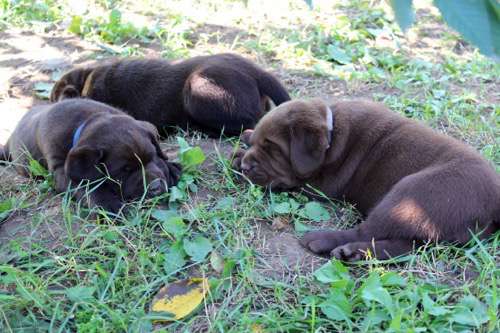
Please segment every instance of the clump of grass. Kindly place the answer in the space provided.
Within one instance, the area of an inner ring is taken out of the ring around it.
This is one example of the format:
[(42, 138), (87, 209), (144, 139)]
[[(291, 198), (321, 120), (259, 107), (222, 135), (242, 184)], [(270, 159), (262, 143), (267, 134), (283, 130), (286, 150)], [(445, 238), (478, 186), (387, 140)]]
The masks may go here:
[[(207, 157), (201, 168), (192, 167), (168, 196), (128, 204), (127, 211), (115, 216), (101, 212), (96, 216), (70, 199), (69, 193), (56, 195), (51, 191), (50, 176), (33, 164), (32, 170), (41, 180), (12, 180), (11, 167), (2, 168), (0, 198), (0, 331), (10, 332), (35, 330), (93, 332), (205, 331), (236, 332), (344, 331), (445, 332), (468, 331), (494, 332), (499, 330), (499, 235), (488, 241), (473, 239), (467, 247), (430, 244), (407, 256), (386, 262), (372, 261), (347, 266), (331, 260), (311, 275), (312, 263), (306, 267), (286, 266), (260, 249), (275, 239), (262, 234), (277, 218), (285, 222), (284, 230), (267, 232), (272, 236), (284, 233), (298, 235), (310, 229), (351, 227), (359, 221), (359, 213), (348, 203), (310, 200), (301, 193), (271, 193), (247, 181), (231, 169), (229, 157), (237, 144), (234, 140), (210, 140), (197, 133), (181, 133), (185, 140), (169, 143), (182, 151), (185, 165), (201, 160), (200, 150), (191, 148), (199, 144)], [(75, 19), (63, 4), (46, 1), (35, 1), (49, 6), (50, 11), (40, 11), (33, 1), (2, 1), (2, 27), (34, 25), (41, 20), (56, 25), (63, 21), (74, 23), (54, 31), (66, 34), (68, 27), (84, 38), (106, 46), (113, 54), (136, 55), (154, 48), (161, 57), (174, 58), (223, 50), (248, 54), (267, 66), (273, 66), (297, 97), (321, 96), (331, 98), (332, 88), (345, 87), (337, 98), (353, 95), (377, 99), (399, 112), (473, 145), (500, 170), (499, 109), (496, 95), (500, 66), (472, 51), (429, 59), (417, 45), (408, 42), (376, 3), (365, 1), (335, 3), (328, 12), (300, 11), (304, 24), (298, 24), (290, 19), (280, 26), (271, 21), (263, 24), (257, 13), (243, 16), (227, 10), (236, 4), (219, 1), (195, 4), (213, 15), (226, 10), (227, 21), (218, 23), (216, 34), (240, 29), (233, 38), (213, 40), (210, 34), (198, 39), (194, 50), (191, 43), (199, 28), (209, 26), (187, 11), (181, 13), (173, 7), (182, 3), (154, 5), (147, 1), (126, 4), (115, 1), (97, 1), (97, 15)], [(152, 295), (165, 283), (193, 276), (204, 276), (210, 279), (210, 293), (203, 306), (185, 320), (168, 324), (156, 324), (148, 310)], [(125, 17), (130, 12), (146, 15), (152, 23), (144, 29)], [(440, 25), (439, 18), (427, 14), (419, 23)], [(447, 41), (434, 40), (439, 50), (457, 38), (446, 32)], [(279, 244), (291, 248), (297, 256), (307, 255), (297, 245)], [(376, 41), (382, 35), (392, 42), (383, 46)], [(260, 267), (270, 267), (276, 274), (264, 274)], [(417, 35), (429, 38), (416, 25)], [(153, 8), (144, 14), (144, 7)]]

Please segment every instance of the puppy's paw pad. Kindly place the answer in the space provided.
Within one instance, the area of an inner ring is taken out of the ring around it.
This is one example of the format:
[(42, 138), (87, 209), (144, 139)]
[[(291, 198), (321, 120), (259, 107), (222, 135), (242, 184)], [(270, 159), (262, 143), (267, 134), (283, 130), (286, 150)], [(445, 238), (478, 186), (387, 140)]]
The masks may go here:
[(358, 261), (363, 259), (363, 254), (359, 249), (355, 248), (352, 247), (351, 244), (348, 244), (337, 247), (330, 252), (331, 256), (339, 260), (345, 261), (347, 262)]

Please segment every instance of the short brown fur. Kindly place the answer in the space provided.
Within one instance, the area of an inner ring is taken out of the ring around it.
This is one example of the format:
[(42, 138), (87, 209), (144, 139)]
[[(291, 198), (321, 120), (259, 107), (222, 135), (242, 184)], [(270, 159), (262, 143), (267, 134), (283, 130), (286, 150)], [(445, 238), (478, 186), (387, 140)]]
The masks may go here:
[(202, 56), (175, 62), (159, 59), (123, 59), (106, 64), (74, 69), (63, 76), (55, 85), (51, 94), (51, 100), (55, 101), (67, 98), (86, 97), (120, 108), (137, 119), (151, 122), (165, 135), (172, 126), (188, 127), (201, 130), (211, 135), (218, 136), (223, 132), (227, 135), (239, 135), (242, 129), (253, 128), (258, 120), (269, 108), (269, 98), (277, 105), (291, 99), (283, 86), (274, 76), (243, 57), (233, 54), (218, 54), (209, 56)]
[(258, 184), (276, 189), (296, 189), (308, 184), (318, 189), (331, 198), (346, 200), (354, 204), (364, 216), (364, 221), (357, 228), (341, 231), (315, 231), (306, 234), (300, 241), (305, 247), (318, 254), (330, 254), (339, 259), (348, 261), (363, 259), (368, 249), (376, 258), (383, 259), (403, 254), (428, 241), (443, 241), (463, 244), (471, 239), (471, 233), (480, 233), (480, 237), (487, 237), (500, 228), (500, 178), (490, 163), (470, 147), (450, 137), (441, 134), (413, 120), (408, 119), (390, 111), (382, 104), (366, 101), (353, 101), (339, 102), (330, 106), (333, 116), (332, 143), (328, 143), (327, 106), (320, 100), (287, 102), (265, 115), (253, 131), (246, 131), (241, 138), (250, 144), (249, 150), (239, 152), (234, 163), (251, 180)]
[[(56, 192), (65, 192), (70, 184), (77, 185), (83, 180), (94, 181), (109, 175), (113, 180), (107, 179), (96, 189), (89, 196), (91, 206), (100, 206), (112, 212), (118, 211), (124, 202), (140, 198), (144, 193), (144, 180), (148, 188), (146, 194), (153, 196), (164, 193), (167, 186), (172, 186), (177, 183), (181, 170), (178, 164), (170, 162), (161, 150), (158, 141), (158, 133), (155, 127), (149, 123), (136, 120), (122, 112), (105, 104), (89, 100), (73, 99), (49, 105), (36, 107), (29, 111), (21, 120), (4, 147), (0, 147), (0, 160), (11, 160), (15, 162), (17, 171), (25, 176), (29, 175), (28, 165), (30, 157), (38, 161), (54, 175)], [(81, 125), (82, 133), (73, 147), (73, 140), (75, 133)], [(77, 197), (81, 197), (84, 193), (78, 190)]]

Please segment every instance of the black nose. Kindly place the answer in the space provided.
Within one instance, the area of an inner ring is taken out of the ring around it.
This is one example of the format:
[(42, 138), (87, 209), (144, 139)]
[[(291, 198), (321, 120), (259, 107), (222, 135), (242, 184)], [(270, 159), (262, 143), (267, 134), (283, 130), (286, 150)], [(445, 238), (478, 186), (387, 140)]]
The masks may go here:
[(254, 164), (252, 163), (242, 162), (241, 165), (241, 170), (243, 173), (247, 173), (251, 171), (254, 167)]
[(166, 186), (164, 181), (160, 179), (154, 179), (149, 185), (148, 190), (148, 194), (152, 197), (154, 197), (162, 194), (166, 192), (167, 190)]

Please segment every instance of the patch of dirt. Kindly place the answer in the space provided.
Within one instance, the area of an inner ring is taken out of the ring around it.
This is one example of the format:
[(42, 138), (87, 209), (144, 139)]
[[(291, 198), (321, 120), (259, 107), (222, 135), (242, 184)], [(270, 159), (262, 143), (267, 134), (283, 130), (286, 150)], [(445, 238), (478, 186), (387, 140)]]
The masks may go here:
[(328, 261), (326, 259), (312, 254), (299, 244), (297, 236), (291, 227), (286, 227), (285, 230), (273, 230), (267, 221), (255, 221), (255, 235), (253, 244), (256, 250), (258, 256), (255, 273), (269, 279), (283, 281), (286, 283), (294, 281), (300, 275), (309, 274)]
[(0, 169), (0, 181), (2, 185), (2, 192), (0, 198), (4, 198), (12, 196), (16, 198), (20, 203), (32, 204), (24, 208), (22, 204), (21, 207), (16, 209), (2, 221), (0, 221), (0, 262), (7, 262), (1, 259), (8, 259), (12, 254), (9, 250), (12, 241), (25, 250), (31, 249), (36, 244), (50, 250), (57, 248), (63, 244), (63, 240), (71, 234), (75, 234), (81, 229), (79, 224), (76, 220), (68, 224), (64, 219), (62, 209), (62, 200), (61, 196), (55, 196), (55, 193), (51, 192), (41, 200), (39, 195), (37, 195), (34, 181), (19, 175), (12, 166), (2, 167)]
[(33, 88), (37, 82), (49, 83), (53, 81), (53, 76), (66, 70), (73, 65), (82, 63), (92, 57), (99, 49), (75, 36), (69, 36), (59, 30), (48, 33), (36, 33), (19, 29), (9, 29), (0, 32), (1, 47), (0, 52), (0, 112), (2, 116), (2, 121), (0, 125), (0, 144), (5, 142), (19, 120), (30, 107), (36, 104), (47, 103), (34, 97)]

